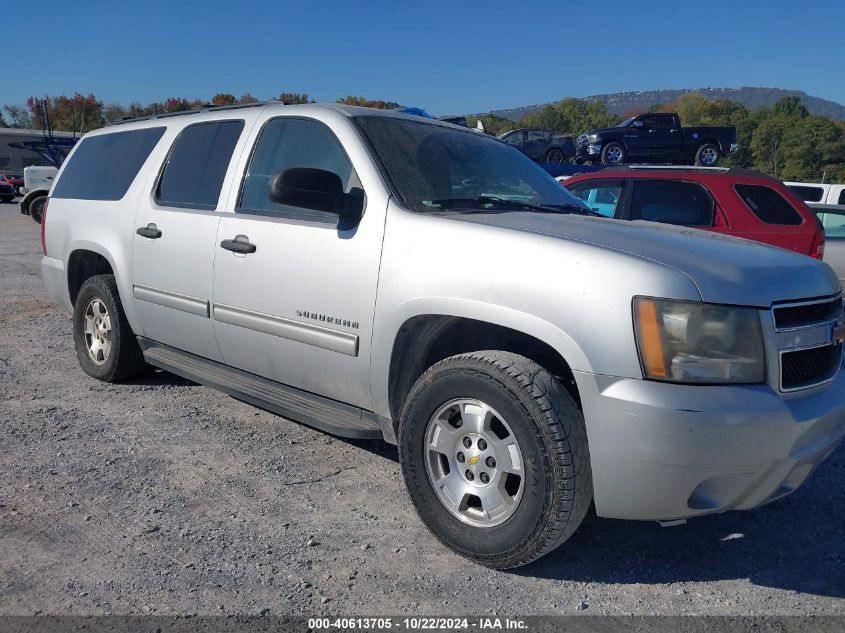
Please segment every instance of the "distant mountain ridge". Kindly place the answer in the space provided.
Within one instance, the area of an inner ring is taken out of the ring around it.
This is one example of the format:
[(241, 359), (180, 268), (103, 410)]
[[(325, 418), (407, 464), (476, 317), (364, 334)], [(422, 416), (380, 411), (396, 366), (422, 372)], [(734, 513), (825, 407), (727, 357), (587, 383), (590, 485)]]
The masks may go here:
[[(606, 103), (609, 111), (621, 115), (633, 108), (645, 110), (653, 106), (676, 101), (679, 96), (685, 93), (698, 92), (710, 99), (727, 99), (740, 102), (748, 108), (753, 109), (765, 106), (771, 106), (781, 97), (791, 95), (799, 96), (809, 112), (838, 120), (845, 120), (845, 106), (836, 102), (812, 96), (802, 91), (776, 88), (749, 87), (739, 88), (713, 88), (679, 89), (613, 93), (588, 96), (584, 100), (602, 101)], [(496, 110), (487, 113), (510, 119), (515, 122), (527, 114), (540, 110), (553, 102), (510, 109)]]

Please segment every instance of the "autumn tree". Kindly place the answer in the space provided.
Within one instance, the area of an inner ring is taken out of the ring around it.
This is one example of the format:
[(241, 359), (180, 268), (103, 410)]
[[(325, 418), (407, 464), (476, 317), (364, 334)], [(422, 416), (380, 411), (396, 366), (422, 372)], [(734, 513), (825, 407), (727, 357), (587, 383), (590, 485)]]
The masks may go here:
[(373, 100), (360, 96), (349, 96), (337, 99), (337, 103), (349, 105), (359, 106), (382, 109), (394, 109), (400, 107), (399, 103), (391, 101)]
[(214, 106), (218, 106), (233, 105), (237, 104), (237, 99), (234, 94), (226, 93), (216, 93), (212, 98), (210, 103)]
[(43, 103), (52, 128), (56, 130), (64, 130), (86, 132), (103, 126), (105, 122), (103, 118), (103, 103), (92, 94), (86, 95), (75, 93), (71, 96), (61, 95), (53, 97), (46, 96), (42, 99), (32, 96), (27, 101), (30, 118), (35, 129), (41, 129), (42, 125), (41, 114), (41, 104)]
[(246, 104), (257, 103), (259, 100), (250, 93), (247, 93), (238, 98), (238, 103), (242, 104)]

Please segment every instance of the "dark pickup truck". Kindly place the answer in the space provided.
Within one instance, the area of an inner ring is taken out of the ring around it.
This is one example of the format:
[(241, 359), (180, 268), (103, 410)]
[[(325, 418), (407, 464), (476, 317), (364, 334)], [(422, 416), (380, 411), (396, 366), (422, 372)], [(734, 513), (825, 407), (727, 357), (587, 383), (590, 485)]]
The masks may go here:
[(715, 166), (721, 157), (738, 148), (736, 129), (732, 127), (681, 127), (678, 115), (674, 113), (649, 113), (627, 119), (616, 127), (587, 132), (577, 138), (575, 163), (596, 162), (612, 165), (634, 162), (663, 163), (694, 163), (701, 166)]

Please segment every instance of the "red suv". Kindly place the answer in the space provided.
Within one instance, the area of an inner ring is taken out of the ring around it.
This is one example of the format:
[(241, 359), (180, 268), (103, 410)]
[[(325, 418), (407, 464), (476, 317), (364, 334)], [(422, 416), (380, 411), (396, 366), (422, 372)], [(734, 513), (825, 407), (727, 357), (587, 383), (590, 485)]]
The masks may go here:
[(823, 229), (810, 209), (781, 182), (755, 171), (733, 168), (688, 168), (637, 166), (607, 168), (566, 180), (562, 184), (591, 208), (605, 216), (628, 220), (645, 220), (687, 226), (727, 234), (777, 246), (822, 259), (825, 240)]

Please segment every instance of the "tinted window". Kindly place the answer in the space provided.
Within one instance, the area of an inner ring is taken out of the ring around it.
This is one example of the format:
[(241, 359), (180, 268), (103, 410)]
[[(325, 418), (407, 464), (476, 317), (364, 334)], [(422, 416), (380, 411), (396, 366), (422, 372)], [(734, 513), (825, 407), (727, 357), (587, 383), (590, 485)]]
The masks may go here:
[(687, 226), (713, 226), (714, 204), (708, 192), (699, 184), (690, 182), (663, 180), (646, 180), (634, 179), (632, 185), (630, 212), (630, 219), (634, 220), (638, 219)]
[(514, 148), (482, 134), (406, 118), (383, 116), (360, 116), (355, 118), (377, 155), (401, 201), (411, 210), (421, 212), (461, 211), (494, 208), (498, 210), (520, 210), (520, 206), (526, 204), (547, 206), (549, 211), (559, 210), (566, 213), (583, 209), (583, 205), (546, 172)]
[(639, 120), (644, 128), (653, 128), (658, 127), (658, 116), (647, 116), (639, 119)]
[(244, 126), (243, 120), (201, 123), (186, 127), (179, 135), (170, 151), (156, 190), (156, 200), (160, 205), (206, 209), (214, 209), (217, 205), (226, 171), (231, 160), (235, 145)]
[(292, 167), (305, 167), (323, 169), (337, 174), (343, 183), (345, 192), (349, 193), (353, 189), (360, 189), (361, 185), (352, 165), (335, 136), (326, 125), (312, 120), (289, 118), (277, 118), (267, 122), (262, 130), (249, 165), (245, 179), (238, 212), (250, 212), (305, 215), (317, 219), (337, 219), (337, 216), (328, 213), (278, 205), (269, 199), (268, 186), (270, 178), (280, 172)]
[(165, 132), (165, 127), (157, 127), (98, 135), (85, 138), (80, 142), (51, 193), (51, 197), (93, 200), (120, 200), (126, 193), (141, 167)]
[(503, 139), (505, 143), (511, 144), (511, 145), (520, 143), (523, 138), (523, 132), (514, 132)]
[(526, 132), (526, 140), (530, 141), (535, 140), (544, 140), (548, 137), (548, 133), (542, 130), (531, 130)]
[(624, 184), (624, 180), (613, 180), (603, 181), (587, 181), (573, 184), (567, 188), (577, 197), (585, 203), (587, 207), (607, 217), (613, 217), (618, 207)]
[(837, 204), (841, 205), (845, 205), (845, 189), (841, 190), (843, 191), (840, 191)]
[(803, 221), (801, 216), (784, 197), (772, 188), (758, 185), (738, 184), (734, 188), (748, 207), (759, 219), (768, 224), (791, 225), (800, 225)]
[(824, 189), (820, 187), (804, 186), (792, 185), (794, 186), (789, 186), (790, 190), (799, 198), (807, 202), (820, 202), (824, 194)]
[(658, 127), (665, 127), (670, 128), (674, 127), (675, 122), (673, 116), (668, 114), (657, 115), (657, 123)]

